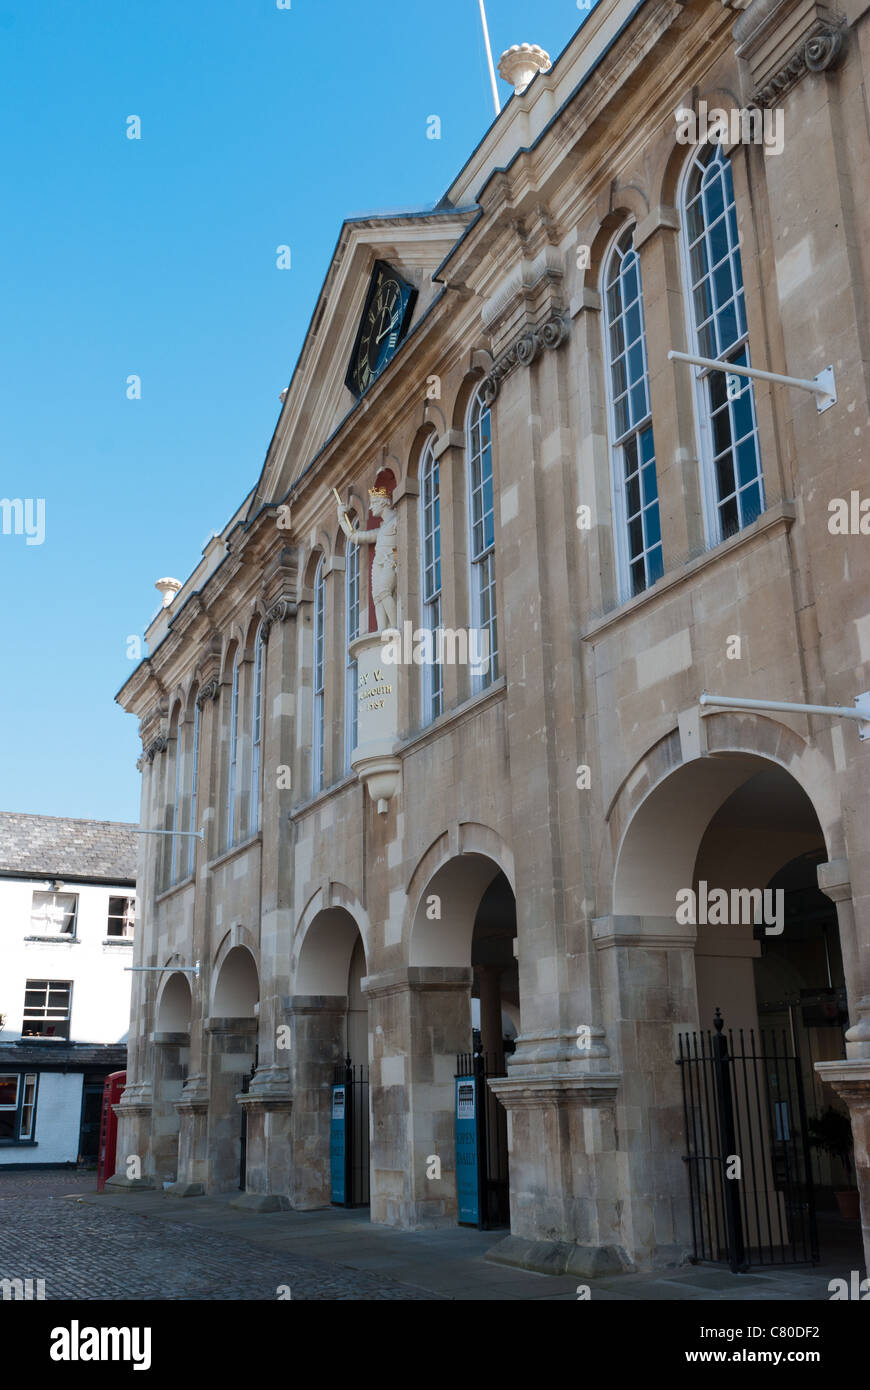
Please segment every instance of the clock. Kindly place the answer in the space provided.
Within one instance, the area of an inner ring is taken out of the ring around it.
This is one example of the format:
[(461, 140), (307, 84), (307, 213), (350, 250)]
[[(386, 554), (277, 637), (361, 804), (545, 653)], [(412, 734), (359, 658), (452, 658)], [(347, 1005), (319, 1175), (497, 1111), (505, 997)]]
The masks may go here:
[(413, 286), (386, 262), (378, 261), (375, 265), (346, 378), (347, 387), (359, 399), (383, 371), (395, 353), (409, 326), (417, 293)]

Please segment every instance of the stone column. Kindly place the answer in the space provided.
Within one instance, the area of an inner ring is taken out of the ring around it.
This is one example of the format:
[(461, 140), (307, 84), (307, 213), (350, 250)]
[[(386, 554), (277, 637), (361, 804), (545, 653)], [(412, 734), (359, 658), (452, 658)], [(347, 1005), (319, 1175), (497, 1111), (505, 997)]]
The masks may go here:
[(246, 1114), (246, 1190), (230, 1203), (233, 1207), (261, 1212), (289, 1209), (289, 1197), (292, 1144), (291, 1129), (292, 1096), (289, 1069), (273, 1066), (258, 1068), (248, 1092), (237, 1094), (236, 1100)]
[(256, 1047), (257, 1020), (253, 1018), (208, 1018), (205, 1023), (205, 1030), (209, 1038), (207, 1170), (206, 1189), (209, 1194), (238, 1189), (240, 1168), (241, 1111), (236, 1098), (241, 1089), (243, 1079), (252, 1069)]
[(174, 1103), (179, 1120), (177, 1180), (167, 1191), (170, 1195), (182, 1198), (202, 1195), (206, 1192), (208, 1140), (208, 1079), (205, 1073), (188, 1074), (180, 1098)]
[(189, 1033), (154, 1033), (151, 1040), (154, 1047), (154, 1069), (150, 1167), (159, 1186), (166, 1181), (176, 1182), (178, 1174), (179, 1118), (175, 1103), (180, 1099), (189, 1056)]
[(292, 1157), (288, 1175), (288, 1191), (293, 1208), (307, 1211), (330, 1203), (330, 1135), (331, 1091), (335, 1066), (344, 1059), (347, 996), (296, 996), (287, 1001), (287, 1010), (291, 1023), (291, 1052), (293, 1075), (293, 1108), (290, 1126)]
[(865, 1272), (870, 1277), (870, 997), (862, 1001), (861, 1046), (866, 1049), (865, 1055), (840, 1061), (815, 1063), (815, 1069), (822, 1079), (832, 1085), (848, 1106), (853, 1135), (855, 1167), (860, 1203)]
[[(127, 1048), (127, 1082), (119, 1103), (114, 1108), (117, 1119), (116, 1173), (106, 1184), (113, 1191), (134, 1191), (152, 1187), (151, 1133), (153, 1054), (148, 1035), (150, 1010), (153, 1006), (154, 976), (144, 971), (134, 971), (131, 976), (131, 1023)], [(138, 966), (156, 963), (146, 952), (146, 923), (152, 902), (156, 868), (154, 845), (148, 842), (160, 837), (138, 836), (137, 865), (137, 926), (135, 932), (132, 965)], [(154, 771), (154, 759), (160, 747), (159, 710), (142, 727), (144, 752), (139, 764), (142, 774), (140, 821), (143, 827), (155, 825), (158, 778)], [(127, 1178), (127, 1159), (139, 1157), (141, 1178)]]
[[(373, 1043), (370, 1092), (372, 1119), (371, 1166), (371, 1218), (373, 1222), (413, 1229), (455, 1224), (458, 1216), (455, 1170), (454, 1081), (457, 1053), (469, 1051), (471, 970), (463, 967), (407, 967), (365, 979), (362, 986), (369, 1000), (369, 1028)], [(441, 1179), (426, 1177), (431, 1157), (441, 1158)]]

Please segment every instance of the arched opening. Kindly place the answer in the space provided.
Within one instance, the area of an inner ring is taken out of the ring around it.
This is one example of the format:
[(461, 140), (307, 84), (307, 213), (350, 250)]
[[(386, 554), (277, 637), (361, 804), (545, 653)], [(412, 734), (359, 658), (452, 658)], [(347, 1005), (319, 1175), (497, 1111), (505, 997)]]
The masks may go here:
[(153, 1039), (155, 1048), (153, 1083), (152, 1163), (155, 1174), (161, 1181), (176, 1182), (178, 1169), (180, 1119), (174, 1104), (180, 1099), (189, 1068), (191, 1011), (192, 1003), (190, 986), (185, 973), (175, 971), (170, 974), (158, 999)]
[(191, 1005), (191, 991), (186, 975), (176, 971), (169, 976), (159, 1001), (155, 1026), (158, 1033), (176, 1034), (187, 1033), (190, 1027)]
[[(723, 1259), (725, 1249), (750, 1264), (806, 1262), (821, 1249), (860, 1252), (858, 1223), (840, 1215), (832, 1189), (845, 1175), (818, 1138), (843, 1127), (847, 1107), (813, 1069), (815, 1062), (845, 1058), (845, 979), (836, 908), (818, 887), (816, 870), (829, 856), (817, 810), (799, 782), (780, 764), (754, 754), (730, 753), (691, 760), (663, 779), (636, 809), (620, 845), (614, 884), (614, 940), (630, 943), (614, 951), (620, 973), (633, 980), (628, 1018), (619, 1022), (626, 1103), (639, 1104), (654, 1116), (649, 1152), (650, 1191), (672, 1191), (675, 1237), (692, 1242), (700, 1259)], [(741, 1162), (741, 1182), (725, 1182), (723, 1144)]]
[(213, 1014), (219, 1018), (254, 1018), (259, 995), (259, 985), (256, 965), (249, 951), (245, 947), (239, 946), (231, 949), (222, 963), (215, 986)]
[(306, 1155), (305, 1171), (296, 1170), (299, 1189), (294, 1193), (294, 1206), (303, 1208), (328, 1204), (350, 1207), (368, 1207), (370, 1198), (369, 1005), (362, 986), (367, 969), (363, 938), (351, 913), (338, 906), (317, 912), (307, 929), (299, 952), (293, 1007), (296, 1093), (306, 1093), (308, 1109), (299, 1111), (299, 1130), (294, 1142)]
[[(506, 1112), (486, 1083), (488, 1078), (502, 1077), (519, 1028), (519, 973), (514, 947), (517, 931), (515, 897), (508, 878), (496, 861), (483, 853), (464, 853), (449, 860), (434, 873), (420, 898), (412, 929), (410, 956), (412, 967), (471, 969), (471, 983), (463, 1032), (468, 1040), (457, 1049), (455, 1087), (441, 1102), (451, 1107), (443, 1128), (452, 1134), (456, 1159), (457, 1187), (457, 1215), (460, 1223), (492, 1229), (510, 1225), (508, 1122)], [(474, 1125), (469, 1124), (473, 1094)], [(468, 1162), (472, 1147), (478, 1159)]]
[(247, 1116), (237, 1097), (247, 1092), (257, 1065), (257, 1008), (259, 997), (259, 981), (256, 962), (246, 946), (231, 947), (221, 964), (214, 987), (212, 1013), (206, 1024), (209, 1037), (209, 1100), (208, 1145), (209, 1191), (217, 1192), (246, 1188), (247, 1140)]

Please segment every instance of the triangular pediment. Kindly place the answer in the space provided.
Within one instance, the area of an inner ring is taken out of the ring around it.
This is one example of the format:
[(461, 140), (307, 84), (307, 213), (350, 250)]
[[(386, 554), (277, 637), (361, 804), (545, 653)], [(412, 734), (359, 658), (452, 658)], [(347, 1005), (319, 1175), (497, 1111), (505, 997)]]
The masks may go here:
[(264, 505), (280, 501), (357, 404), (357, 399), (345, 383), (375, 264), (383, 260), (414, 286), (417, 296), (403, 343), (443, 288), (432, 277), (474, 216), (474, 212), (452, 210), (360, 219), (345, 222), (316, 305), (254, 496), (249, 517)]

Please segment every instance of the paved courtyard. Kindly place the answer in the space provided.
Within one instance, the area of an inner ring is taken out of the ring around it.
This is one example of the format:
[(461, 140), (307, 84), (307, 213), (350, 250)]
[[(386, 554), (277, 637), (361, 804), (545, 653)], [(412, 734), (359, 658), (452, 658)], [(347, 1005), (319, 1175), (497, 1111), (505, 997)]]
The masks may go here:
[[(44, 1278), (47, 1300), (276, 1300), (282, 1288), (292, 1300), (511, 1301), (576, 1301), (578, 1279), (534, 1274), (489, 1263), (485, 1253), (504, 1233), (448, 1229), (406, 1233), (369, 1224), (366, 1213), (327, 1208), (321, 1211), (252, 1214), (230, 1207), (231, 1196), (179, 1200), (161, 1193), (97, 1195), (94, 1173), (0, 1172), (0, 1278)], [(592, 1301), (733, 1301), (828, 1300), (828, 1281), (856, 1267), (851, 1246), (835, 1249), (821, 1266), (760, 1270), (737, 1276), (718, 1266), (688, 1266), (658, 1273), (589, 1281)]]

